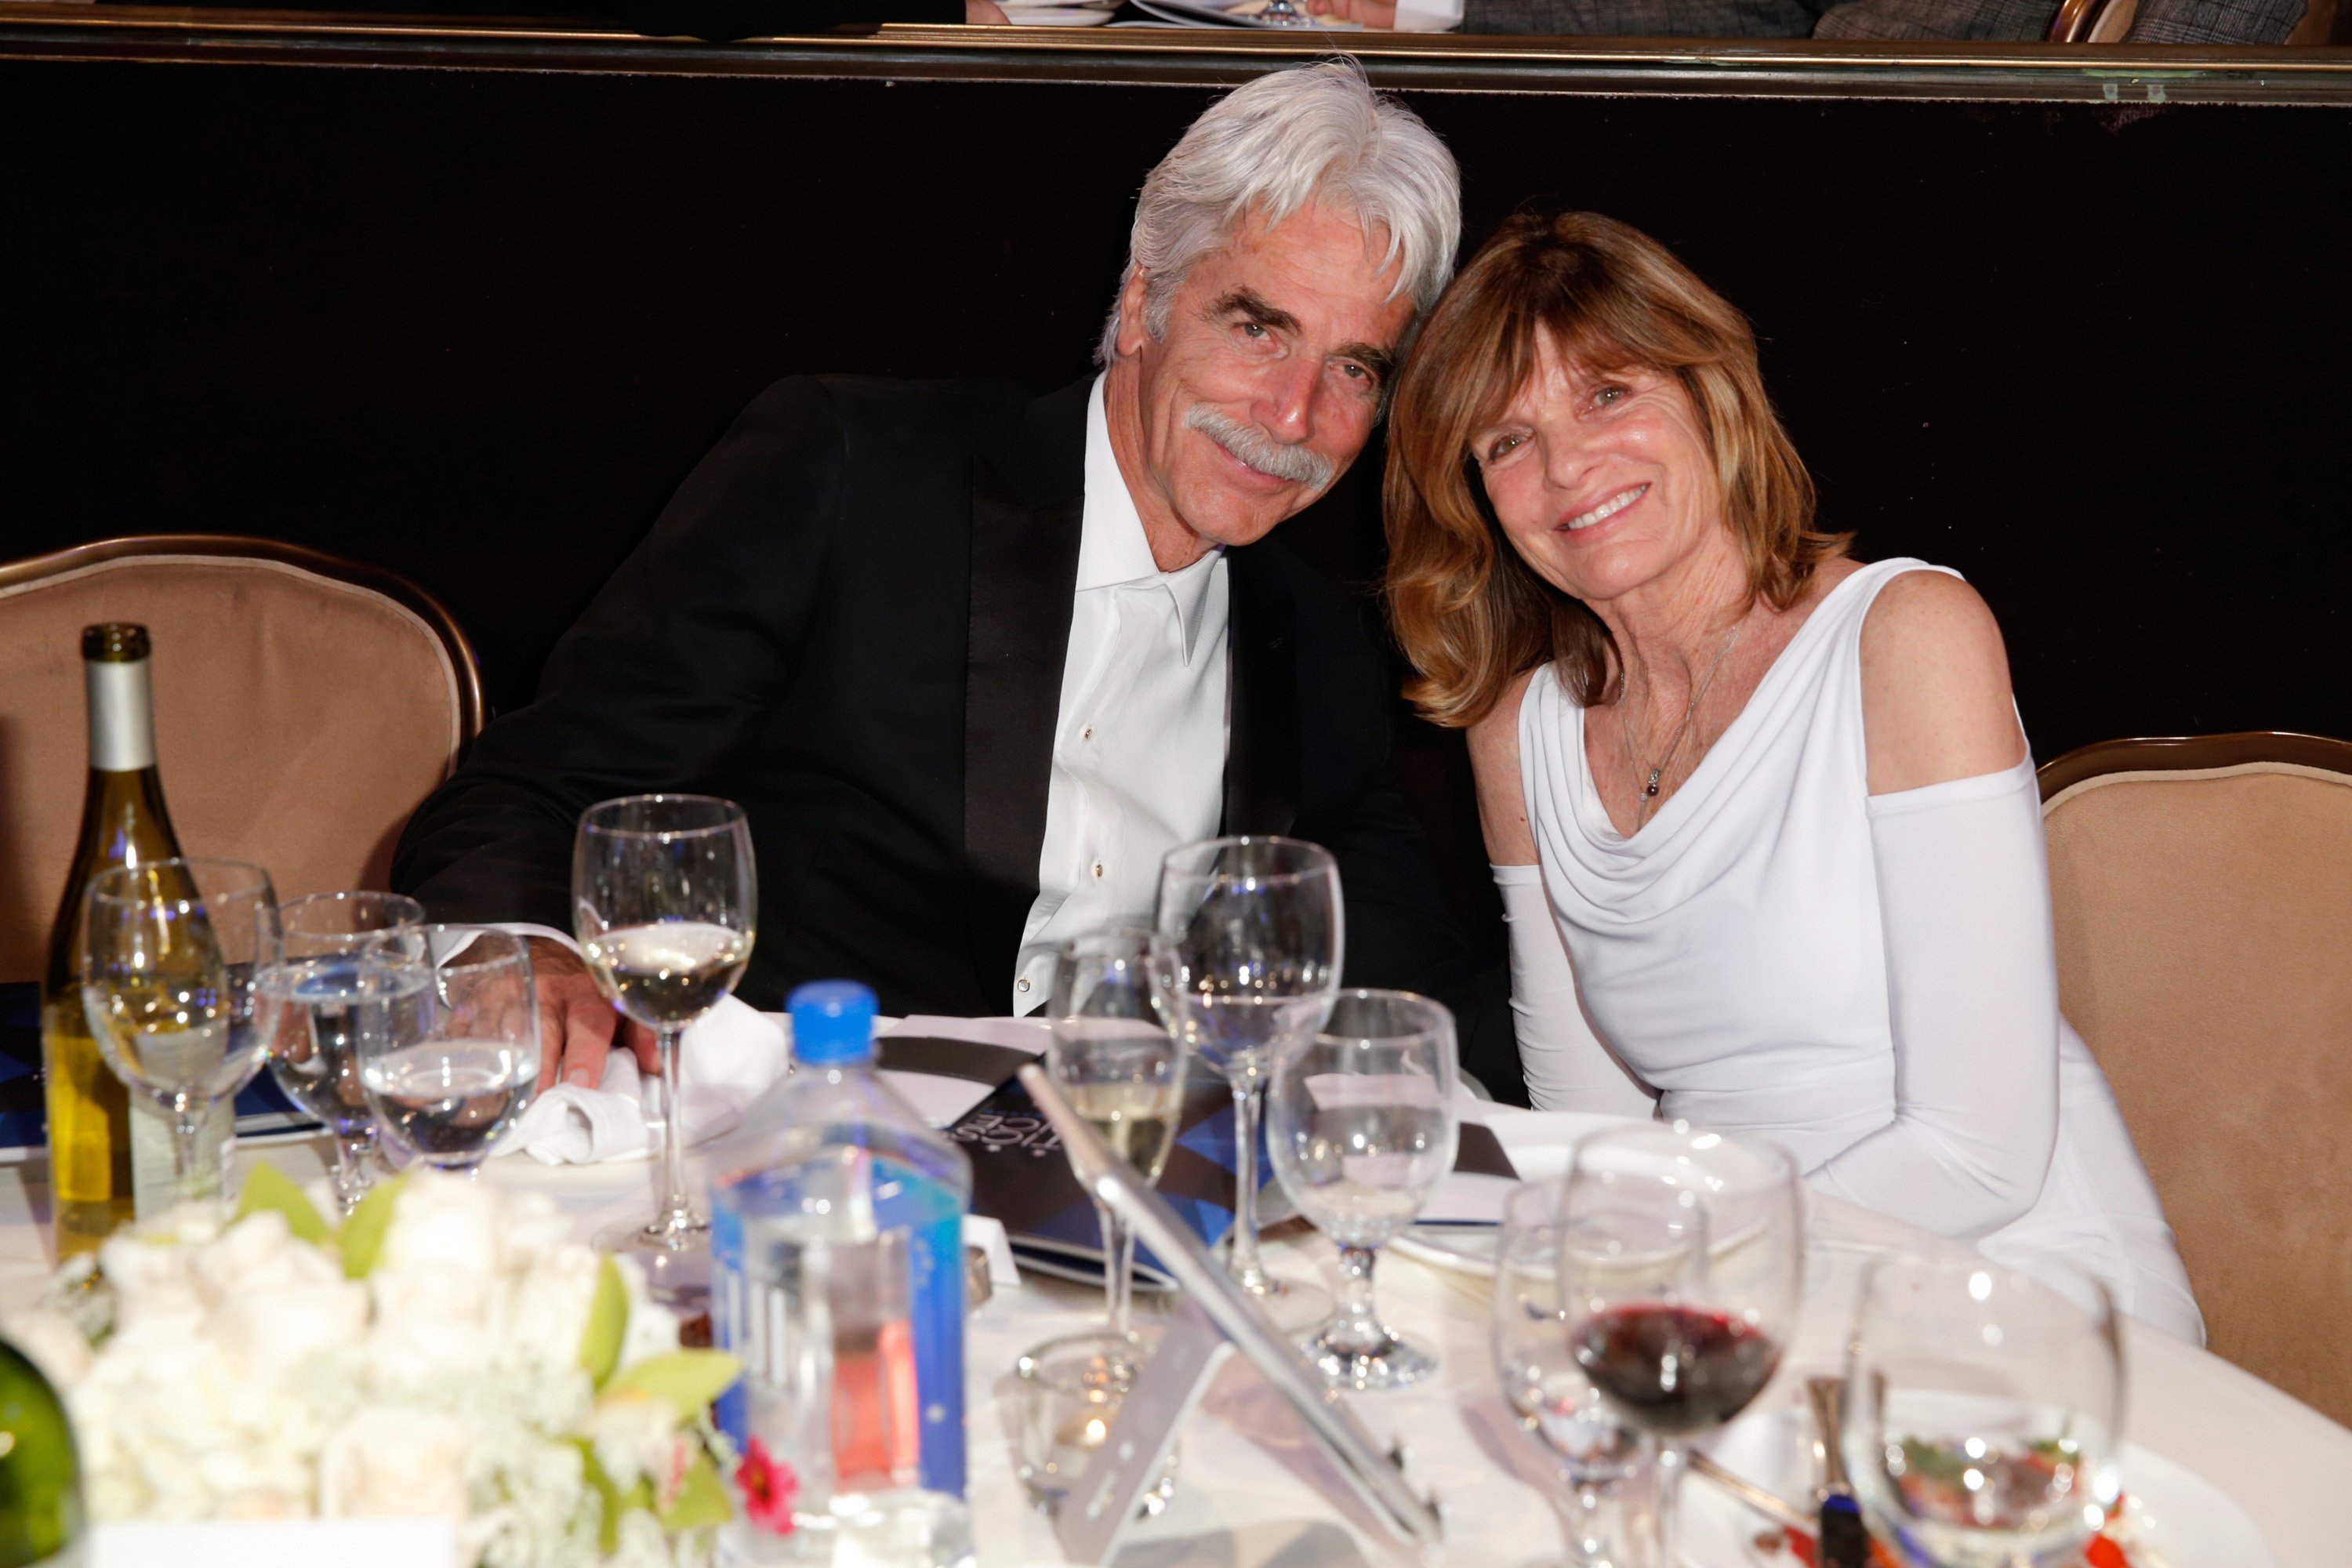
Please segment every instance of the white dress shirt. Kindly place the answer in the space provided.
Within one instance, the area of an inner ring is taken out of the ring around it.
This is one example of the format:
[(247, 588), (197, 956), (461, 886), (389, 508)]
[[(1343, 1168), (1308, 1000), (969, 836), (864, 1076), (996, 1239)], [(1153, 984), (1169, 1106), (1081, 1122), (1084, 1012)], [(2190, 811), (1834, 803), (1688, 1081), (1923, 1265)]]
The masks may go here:
[(1109, 442), (1099, 376), (1088, 399), (1081, 540), (1070, 631), (1058, 706), (1037, 899), (1030, 912), (1011, 984), (1011, 1012), (1021, 1016), (1042, 1006), (1050, 995), (1055, 946), (1123, 918), (1150, 918), (1160, 860), (1171, 847), (1215, 835), (1220, 822), (1227, 734), (1229, 589), (1222, 549), (1175, 573), (1159, 571)]

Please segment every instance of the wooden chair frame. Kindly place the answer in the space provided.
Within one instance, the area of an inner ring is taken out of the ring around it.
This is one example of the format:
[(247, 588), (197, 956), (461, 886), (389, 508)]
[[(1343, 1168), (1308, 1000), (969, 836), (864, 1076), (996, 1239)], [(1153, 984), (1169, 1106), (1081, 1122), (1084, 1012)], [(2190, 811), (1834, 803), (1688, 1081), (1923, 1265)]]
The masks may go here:
[(2352, 775), (2352, 742), (2292, 731), (2255, 731), (2202, 736), (2119, 739), (2090, 744), (2060, 756), (2036, 770), (2041, 799), (2045, 805), (2068, 788), (2093, 778), (2122, 772), (2189, 771), (2239, 766), (2250, 763), (2284, 763)]
[(456, 673), (460, 757), (487, 722), (488, 712), (478, 655), (458, 620), (444, 603), (416, 581), (388, 568), (278, 541), (246, 536), (209, 534), (155, 534), (117, 537), (0, 565), (0, 590), (30, 584), (110, 562), (156, 556), (190, 556), (259, 560), (292, 566), (317, 575), (383, 595), (420, 617), (438, 639)]

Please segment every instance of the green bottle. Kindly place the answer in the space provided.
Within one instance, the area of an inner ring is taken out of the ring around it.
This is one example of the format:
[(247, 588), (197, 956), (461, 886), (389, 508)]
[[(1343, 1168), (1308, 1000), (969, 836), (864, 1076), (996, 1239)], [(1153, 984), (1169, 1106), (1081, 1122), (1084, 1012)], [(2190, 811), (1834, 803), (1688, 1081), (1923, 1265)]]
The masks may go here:
[(79, 1459), (71, 1428), (59, 1398), (43, 1373), (12, 1345), (0, 1339), (0, 1568), (66, 1568), (83, 1560), (86, 1531)]

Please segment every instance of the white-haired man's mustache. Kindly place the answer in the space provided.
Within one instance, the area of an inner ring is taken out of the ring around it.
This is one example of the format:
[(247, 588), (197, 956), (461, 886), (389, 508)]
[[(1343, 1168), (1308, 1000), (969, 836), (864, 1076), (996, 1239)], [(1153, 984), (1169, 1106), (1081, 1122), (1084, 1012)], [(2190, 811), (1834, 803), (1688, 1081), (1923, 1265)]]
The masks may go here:
[(1329, 458), (1307, 447), (1277, 442), (1256, 426), (1234, 419), (1205, 405), (1196, 404), (1184, 415), (1185, 426), (1208, 436), (1244, 465), (1276, 478), (1304, 484), (1318, 491), (1328, 487), (1335, 476), (1335, 467)]

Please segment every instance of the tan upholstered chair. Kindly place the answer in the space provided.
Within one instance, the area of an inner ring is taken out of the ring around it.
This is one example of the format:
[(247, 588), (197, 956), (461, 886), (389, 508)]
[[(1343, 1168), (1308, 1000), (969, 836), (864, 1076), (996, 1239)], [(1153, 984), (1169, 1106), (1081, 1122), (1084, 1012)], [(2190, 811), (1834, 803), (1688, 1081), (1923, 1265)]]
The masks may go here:
[(2052, 868), (2062, 1006), (2102, 1063), (2173, 1225), (2216, 1352), (2341, 1422), (2352, 1422), (2352, 742), (2294, 734), (2250, 734), (2105, 742), (2066, 755), (2039, 770)]
[(410, 812), (454, 767), (485, 719), (479, 675), (473, 650), (450, 613), (417, 584), (385, 570), (267, 541), (211, 536), (160, 536), (109, 541), (0, 567), (0, 981), (37, 978), (79, 823), (86, 776), (87, 734), (79, 629), (100, 620), (140, 621), (152, 629), (158, 758), (176, 830), (186, 852), (239, 856), (265, 865), (283, 895), (384, 883), (395, 838)]

